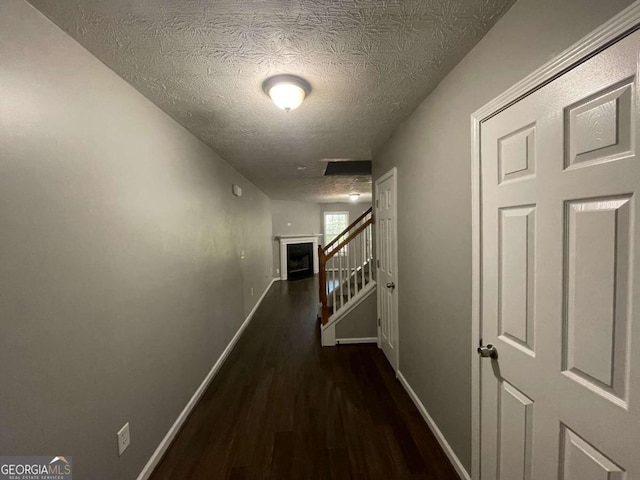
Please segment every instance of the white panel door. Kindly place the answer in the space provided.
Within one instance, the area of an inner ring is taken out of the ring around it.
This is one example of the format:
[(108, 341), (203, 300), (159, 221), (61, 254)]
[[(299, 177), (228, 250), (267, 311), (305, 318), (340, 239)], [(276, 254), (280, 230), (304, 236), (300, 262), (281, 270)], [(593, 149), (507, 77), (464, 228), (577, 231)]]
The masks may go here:
[(380, 347), (396, 372), (398, 367), (398, 319), (397, 288), (397, 236), (396, 229), (397, 225), (396, 186), (395, 168), (376, 182), (376, 227), (377, 261), (378, 265), (377, 276), (378, 287), (377, 288), (379, 327), (378, 335)]
[(640, 268), (639, 229), (640, 161), (638, 155), (638, 63), (640, 51), (640, 32), (635, 32), (481, 124), (481, 222), (482, 236), (481, 335), (483, 343), (496, 346), (498, 358), (481, 358), (481, 480), (640, 480), (640, 319), (638, 313)]

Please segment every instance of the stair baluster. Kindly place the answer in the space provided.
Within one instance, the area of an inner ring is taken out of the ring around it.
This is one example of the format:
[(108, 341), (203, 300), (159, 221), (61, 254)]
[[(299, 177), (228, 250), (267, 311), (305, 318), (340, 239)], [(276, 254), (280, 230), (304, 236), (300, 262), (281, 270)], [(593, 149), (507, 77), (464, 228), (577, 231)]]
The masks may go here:
[[(372, 228), (374, 221), (374, 216), (371, 207), (333, 240), (318, 250), (320, 271), (319, 278), (320, 282), (319, 289), (321, 320), (324, 325), (328, 322), (330, 316), (335, 314), (344, 307), (373, 281), (374, 277), (373, 273), (374, 267), (371, 263), (373, 259), (372, 250)], [(331, 271), (330, 281), (327, 274), (327, 270)]]

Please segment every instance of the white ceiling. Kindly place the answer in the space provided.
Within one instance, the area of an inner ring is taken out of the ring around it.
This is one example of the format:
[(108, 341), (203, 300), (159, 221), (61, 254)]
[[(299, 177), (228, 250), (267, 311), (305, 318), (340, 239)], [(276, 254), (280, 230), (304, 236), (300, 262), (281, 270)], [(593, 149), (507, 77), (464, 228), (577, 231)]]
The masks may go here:
[[(369, 159), (457, 62), (473, 47), (515, 0), (107, 0), (29, 0), (35, 6), (113, 70), (207, 144), (273, 198), (319, 202), (344, 201), (347, 193), (371, 194), (371, 178), (323, 177), (323, 158)], [(260, 88), (264, 78), (281, 73), (297, 74), (312, 83), (312, 93), (298, 110), (287, 113), (275, 107)]]

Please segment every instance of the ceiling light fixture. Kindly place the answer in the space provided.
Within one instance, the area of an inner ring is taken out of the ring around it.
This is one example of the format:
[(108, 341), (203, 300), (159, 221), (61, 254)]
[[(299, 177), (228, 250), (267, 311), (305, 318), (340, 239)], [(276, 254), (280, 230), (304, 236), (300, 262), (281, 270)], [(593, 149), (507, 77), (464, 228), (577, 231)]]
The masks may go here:
[(262, 87), (265, 92), (271, 99), (276, 106), (288, 112), (295, 109), (300, 106), (303, 101), (311, 92), (311, 86), (307, 81), (299, 77), (292, 75), (277, 75), (269, 78), (263, 82)]
[(356, 202), (358, 199), (360, 195), (361, 194), (356, 193), (352, 193), (348, 195), (351, 200), (351, 201)]

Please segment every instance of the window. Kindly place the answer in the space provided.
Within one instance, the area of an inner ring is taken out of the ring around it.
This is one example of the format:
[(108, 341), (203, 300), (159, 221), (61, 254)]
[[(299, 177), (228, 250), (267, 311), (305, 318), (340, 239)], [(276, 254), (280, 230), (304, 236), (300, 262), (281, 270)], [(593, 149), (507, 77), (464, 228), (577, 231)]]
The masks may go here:
[(324, 245), (327, 245), (349, 226), (349, 212), (324, 212)]

